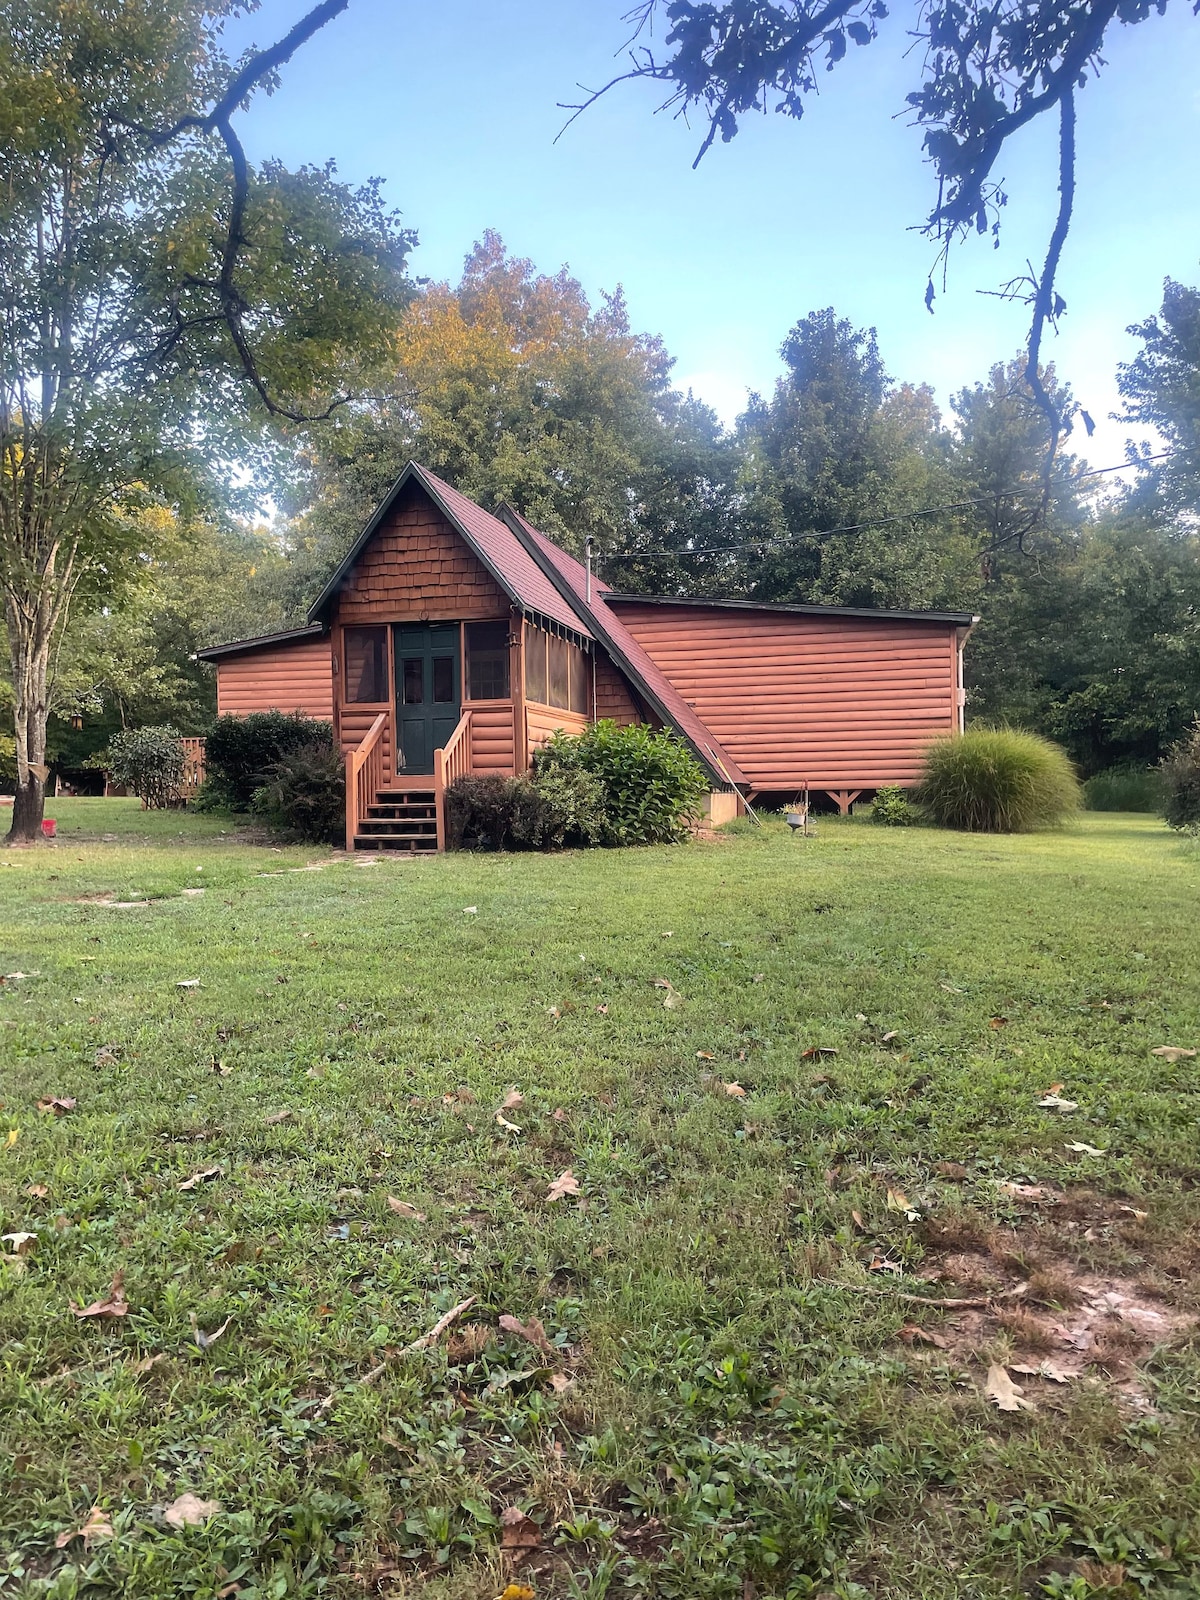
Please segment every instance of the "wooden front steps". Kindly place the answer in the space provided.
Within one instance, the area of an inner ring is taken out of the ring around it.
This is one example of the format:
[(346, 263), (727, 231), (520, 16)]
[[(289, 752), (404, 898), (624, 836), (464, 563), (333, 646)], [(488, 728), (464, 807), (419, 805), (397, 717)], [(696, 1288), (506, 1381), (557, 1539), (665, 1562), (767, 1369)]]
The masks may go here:
[(437, 796), (434, 788), (406, 787), (385, 788), (377, 791), (375, 801), (366, 807), (366, 815), (358, 820), (353, 840), (354, 850), (397, 851), (411, 853), (436, 853), (438, 846)]

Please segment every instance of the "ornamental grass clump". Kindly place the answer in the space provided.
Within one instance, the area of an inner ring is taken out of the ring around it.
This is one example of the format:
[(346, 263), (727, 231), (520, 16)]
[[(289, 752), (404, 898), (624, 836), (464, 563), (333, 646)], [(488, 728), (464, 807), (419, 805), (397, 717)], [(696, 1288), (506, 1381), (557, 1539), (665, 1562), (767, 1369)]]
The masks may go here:
[(930, 819), (941, 826), (981, 832), (1027, 832), (1060, 824), (1081, 806), (1080, 786), (1070, 760), (1061, 748), (1034, 734), (1010, 729), (979, 728), (936, 740), (927, 753), (918, 799)]

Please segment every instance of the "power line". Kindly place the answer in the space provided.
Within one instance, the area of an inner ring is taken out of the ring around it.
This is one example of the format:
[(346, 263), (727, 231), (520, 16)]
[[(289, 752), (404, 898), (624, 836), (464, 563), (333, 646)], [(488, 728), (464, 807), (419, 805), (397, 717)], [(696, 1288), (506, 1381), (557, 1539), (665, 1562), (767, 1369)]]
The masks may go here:
[[(805, 534), (794, 534), (706, 548), (656, 551), (605, 551), (598, 557), (606, 562), (614, 560), (659, 560), (696, 556), (718, 555), (741, 550), (765, 548), (824, 540), (839, 534), (850, 533), (982, 504), (992, 504), (999, 498), (1019, 498), (1043, 493), (1039, 485), (1023, 489), (1008, 490), (890, 515)], [(1107, 473), (1138, 468), (1146, 463), (1173, 456), (1177, 451), (1168, 450), (1156, 454), (1075, 474), (1064, 486)]]

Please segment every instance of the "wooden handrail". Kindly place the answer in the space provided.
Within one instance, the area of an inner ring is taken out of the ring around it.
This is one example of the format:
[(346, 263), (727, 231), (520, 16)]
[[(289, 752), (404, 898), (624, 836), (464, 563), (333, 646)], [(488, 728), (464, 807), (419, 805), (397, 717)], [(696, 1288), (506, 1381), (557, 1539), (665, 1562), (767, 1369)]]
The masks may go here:
[(438, 851), (444, 851), (446, 846), (445, 803), (445, 790), (458, 778), (467, 774), (470, 769), (470, 744), (469, 733), (472, 715), (471, 708), (463, 710), (459, 721), (445, 746), (434, 751), (434, 770)]
[(367, 808), (374, 803), (384, 781), (383, 758), (383, 736), (387, 723), (387, 713), (379, 713), (358, 747), (346, 754), (346, 850), (352, 852), (359, 825), (367, 816)]

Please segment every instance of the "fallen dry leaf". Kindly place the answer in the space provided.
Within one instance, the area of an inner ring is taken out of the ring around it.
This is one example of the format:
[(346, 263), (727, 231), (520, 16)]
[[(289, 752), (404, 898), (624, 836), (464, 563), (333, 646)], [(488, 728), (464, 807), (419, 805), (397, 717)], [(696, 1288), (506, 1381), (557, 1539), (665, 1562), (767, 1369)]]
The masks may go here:
[(144, 1375), (166, 1360), (165, 1353), (158, 1353), (142, 1359), (130, 1366), (128, 1370), (135, 1375)]
[(946, 992), (956, 994), (964, 994), (966, 991), (962, 988), (942, 981), (938, 986)]
[(264, 1120), (266, 1126), (278, 1126), (292, 1119), (294, 1113), (290, 1110), (284, 1110), (267, 1116)]
[(193, 1334), (197, 1346), (202, 1350), (206, 1350), (216, 1343), (230, 1327), (233, 1320), (232, 1316), (228, 1318), (214, 1330), (210, 1333), (198, 1327), (193, 1313), (192, 1320)]
[(516, 1335), (529, 1343), (542, 1353), (554, 1357), (558, 1352), (547, 1336), (543, 1325), (538, 1317), (531, 1317), (527, 1323), (523, 1323), (511, 1314), (503, 1314), (498, 1319), (500, 1328)]
[(961, 1163), (943, 1160), (934, 1163), (934, 1170), (940, 1176), (950, 1181), (957, 1182), (964, 1182), (968, 1175), (966, 1167)]
[(1107, 1152), (1084, 1142), (1075, 1141), (1066, 1144), (1064, 1148), (1072, 1152), (1094, 1157), (1103, 1157)]
[(886, 1043), (892, 1042), (898, 1038), (899, 1034), (898, 1030), (891, 1030), (881, 1035), (881, 1042)]
[(1172, 1063), (1187, 1059), (1194, 1059), (1197, 1055), (1197, 1049), (1192, 1049), (1166, 1045), (1153, 1048), (1150, 1053), (1154, 1056)]
[(511, 1583), (506, 1586), (498, 1600), (535, 1600), (535, 1590), (525, 1585)]
[(0, 1236), (0, 1243), (10, 1245), (12, 1254), (18, 1256), (28, 1255), (36, 1247), (37, 1237), (36, 1232), (18, 1231)]
[(550, 1184), (547, 1193), (547, 1202), (554, 1203), (566, 1197), (579, 1194), (580, 1188), (578, 1181), (574, 1176), (572, 1169), (568, 1168), (554, 1180)]
[(403, 1219), (424, 1223), (427, 1219), (426, 1215), (410, 1204), (391, 1195), (387, 1195), (387, 1205), (392, 1212)]
[(178, 1192), (185, 1192), (194, 1190), (202, 1184), (209, 1182), (222, 1175), (223, 1169), (219, 1164), (195, 1171), (188, 1179), (180, 1182), (177, 1186)]
[(1146, 1221), (1149, 1216), (1148, 1212), (1131, 1206), (1123, 1204), (1119, 1206), (1119, 1210), (1132, 1216), (1139, 1222)]
[(811, 1046), (801, 1052), (801, 1059), (812, 1059), (827, 1056), (834, 1056), (838, 1054), (837, 1048), (828, 1046)]
[(1063, 1368), (1047, 1358), (1037, 1365), (1010, 1363), (1012, 1370), (1023, 1375), (1038, 1376), (1059, 1384), (1065, 1384), (1080, 1376), (1077, 1372)]
[(989, 1027), (994, 1030), (1002, 1029), (1008, 1025), (1008, 1019), (1003, 1016), (993, 1016), (989, 1022)]
[(540, 1549), (542, 1541), (540, 1528), (519, 1507), (510, 1506), (501, 1513), (501, 1548), (512, 1552), (533, 1551)]
[(509, 1091), (501, 1102), (500, 1110), (506, 1110), (514, 1109), (524, 1104), (524, 1096), (514, 1085)]
[(746, 1097), (746, 1090), (738, 1082), (723, 1083), (723, 1089), (727, 1096), (738, 1098)]
[(61, 1550), (77, 1539), (83, 1539), (85, 1549), (90, 1549), (94, 1542), (108, 1540), (115, 1536), (110, 1517), (97, 1506), (93, 1506), (86, 1521), (77, 1528), (60, 1533), (55, 1540), (55, 1548)]
[(24, 1191), (26, 1195), (32, 1198), (45, 1198), (49, 1193), (49, 1189), (46, 1185), (40, 1184), (31, 1184), (26, 1187)]
[(74, 1302), (68, 1302), (73, 1315), (78, 1318), (116, 1318), (126, 1316), (130, 1310), (123, 1288), (123, 1270), (118, 1270), (114, 1275), (110, 1284), (109, 1295), (106, 1300), (97, 1301), (84, 1308), (77, 1307)]
[(169, 1506), (165, 1508), (163, 1515), (166, 1522), (180, 1531), (185, 1527), (201, 1525), (222, 1509), (220, 1502), (203, 1500), (189, 1492), (181, 1495)]
[(565, 1393), (575, 1387), (575, 1380), (564, 1373), (553, 1373), (549, 1379), (549, 1385), (553, 1392), (560, 1394)]
[(902, 1189), (888, 1188), (887, 1193), (886, 1204), (888, 1209), (906, 1212), (912, 1210), (912, 1203)]
[(1061, 1097), (1056, 1093), (1048, 1093), (1038, 1102), (1039, 1108), (1055, 1110), (1065, 1114), (1078, 1109), (1078, 1103)]
[(985, 1389), (986, 1394), (999, 1410), (1007, 1412), (1032, 1411), (1036, 1409), (1032, 1402), (1023, 1398), (1023, 1387), (1014, 1383), (1003, 1365), (993, 1364), (989, 1366)]
[(495, 1115), (495, 1120), (498, 1125), (503, 1128), (514, 1133), (521, 1133), (522, 1129), (517, 1125), (505, 1118), (502, 1113), (498, 1111)]
[(928, 1330), (923, 1329), (913, 1323), (906, 1323), (899, 1331), (899, 1338), (908, 1345), (925, 1344), (944, 1349), (949, 1347), (949, 1340), (941, 1334)]
[(714, 1060), (715, 1056), (713, 1052), (705, 1050), (697, 1050), (695, 1059), (709, 1061)]
[(609, 1011), (609, 1007), (607, 1003), (604, 1003), (596, 1005), (595, 1010), (599, 1015), (608, 1015)]
[(1039, 1202), (1053, 1198), (1044, 1187), (1036, 1185), (1024, 1185), (1011, 1182), (1002, 1182), (997, 1185), (999, 1192), (1010, 1197), (1030, 1202)]
[(175, 987), (181, 989), (198, 989), (201, 985), (201, 981), (197, 978), (183, 980), (177, 980)]
[(468, 915), (478, 915), (478, 906), (469, 906), (464, 908), (463, 909), (463, 914)]
[(8, 1131), (5, 1141), (5, 1149), (12, 1149), (18, 1143), (21, 1131), (17, 1128), (13, 1128)]
[(69, 1097), (53, 1097), (37, 1101), (37, 1111), (42, 1114), (51, 1114), (57, 1117), (64, 1115), (75, 1109), (77, 1105), (77, 1099)]
[(567, 1121), (567, 1115), (563, 1108), (559, 1107), (554, 1110), (551, 1119), (556, 1123), (561, 1125)]

